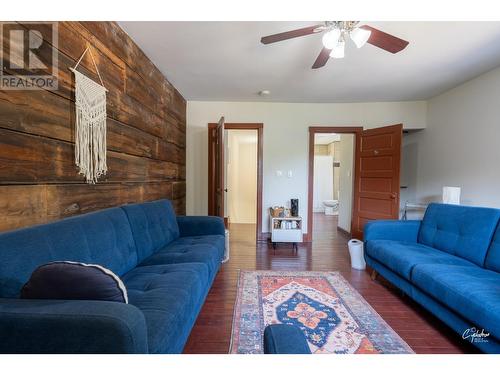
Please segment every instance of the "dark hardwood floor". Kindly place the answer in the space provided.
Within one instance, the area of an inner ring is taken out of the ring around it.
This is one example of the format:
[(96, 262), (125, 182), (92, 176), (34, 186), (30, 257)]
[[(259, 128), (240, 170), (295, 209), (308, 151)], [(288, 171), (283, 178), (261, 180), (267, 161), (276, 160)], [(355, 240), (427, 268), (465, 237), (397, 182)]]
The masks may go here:
[(193, 329), (184, 351), (186, 353), (228, 353), (230, 342), (233, 312), (237, 288), (238, 270), (294, 270), (339, 271), (347, 279), (394, 330), (409, 344), (416, 353), (476, 353), (476, 349), (464, 341), (442, 323), (412, 301), (385, 283), (371, 280), (367, 271), (359, 271), (351, 269), (347, 245), (348, 237), (336, 229), (337, 217), (314, 214), (313, 243), (299, 245), (298, 253), (294, 254), (290, 245), (279, 245), (274, 255), (271, 246), (264, 242), (255, 243), (255, 226), (246, 224), (232, 224), (230, 228), (230, 241), (231, 254), (230, 261), (222, 266)]

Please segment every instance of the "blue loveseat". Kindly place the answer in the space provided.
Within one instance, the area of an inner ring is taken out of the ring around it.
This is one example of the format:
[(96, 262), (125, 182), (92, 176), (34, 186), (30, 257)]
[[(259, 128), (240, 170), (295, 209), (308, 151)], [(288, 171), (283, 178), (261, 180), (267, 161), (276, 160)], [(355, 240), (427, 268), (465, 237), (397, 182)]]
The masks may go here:
[[(0, 353), (178, 353), (182, 351), (193, 325), (220, 266), (224, 251), (224, 223), (219, 217), (176, 217), (170, 202), (162, 200), (140, 204), (133, 204), (73, 217), (52, 223), (0, 234)], [(36, 300), (19, 299), (20, 289), (37, 266), (56, 260), (67, 260), (99, 264), (110, 269), (122, 278), (128, 292), (129, 304), (102, 301)]]
[(364, 228), (365, 258), (368, 265), (382, 276), (440, 319), (466, 340), (472, 343), (484, 352), (500, 354), (500, 210), (496, 209), (438, 204), (430, 204), (422, 221), (375, 221), (367, 223)]

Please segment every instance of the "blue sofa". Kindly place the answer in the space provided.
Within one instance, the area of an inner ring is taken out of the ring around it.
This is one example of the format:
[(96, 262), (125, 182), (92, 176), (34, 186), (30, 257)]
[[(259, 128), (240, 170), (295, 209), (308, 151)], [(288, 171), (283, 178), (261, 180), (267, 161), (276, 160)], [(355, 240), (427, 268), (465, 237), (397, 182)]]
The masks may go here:
[[(481, 351), (489, 353), (500, 353), (500, 210), (496, 209), (439, 204), (430, 204), (422, 221), (375, 221), (367, 223), (364, 228), (365, 258), (368, 265), (390, 282), (449, 326), (463, 338), (478, 347)], [(480, 335), (473, 335), (474, 331)]]
[[(224, 251), (224, 224), (222, 219), (214, 217), (176, 217), (170, 201), (165, 200), (127, 205), (73, 217), (48, 224), (8, 232), (0, 233), (0, 353), (181, 353), (193, 325), (220, 266)], [(98, 264), (110, 269), (122, 278), (128, 292), (129, 304), (115, 302), (66, 300), (28, 300), (19, 298), (20, 289), (37, 266), (56, 260), (67, 260)]]

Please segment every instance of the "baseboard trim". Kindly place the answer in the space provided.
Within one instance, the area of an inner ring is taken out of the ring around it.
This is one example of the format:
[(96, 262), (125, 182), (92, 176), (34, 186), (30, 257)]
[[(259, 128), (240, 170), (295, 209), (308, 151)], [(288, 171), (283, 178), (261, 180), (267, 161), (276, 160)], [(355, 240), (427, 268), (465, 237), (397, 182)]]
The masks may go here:
[(257, 237), (257, 241), (260, 242), (267, 242), (270, 238), (271, 235), (270, 232), (260, 232)]
[(350, 237), (352, 237), (352, 236), (351, 232), (348, 231), (338, 226), (337, 225), (337, 230), (342, 233)]

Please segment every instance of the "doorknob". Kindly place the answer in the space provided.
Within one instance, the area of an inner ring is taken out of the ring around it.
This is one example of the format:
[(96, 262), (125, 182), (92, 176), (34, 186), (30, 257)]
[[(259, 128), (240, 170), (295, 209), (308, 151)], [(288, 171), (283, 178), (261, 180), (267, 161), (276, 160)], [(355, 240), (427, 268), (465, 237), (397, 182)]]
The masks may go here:
[(396, 193), (392, 193), (390, 197), (392, 198), (390, 199), (396, 199), (397, 198), (397, 194)]

